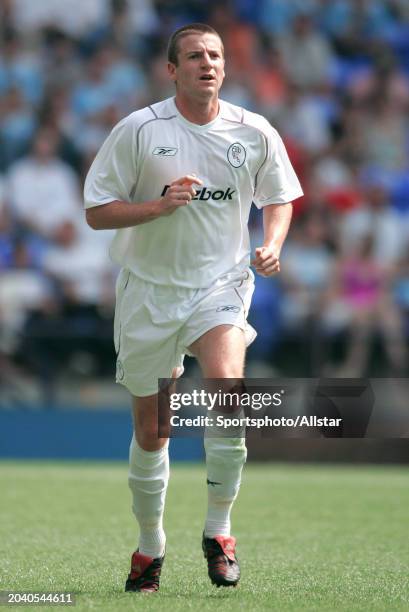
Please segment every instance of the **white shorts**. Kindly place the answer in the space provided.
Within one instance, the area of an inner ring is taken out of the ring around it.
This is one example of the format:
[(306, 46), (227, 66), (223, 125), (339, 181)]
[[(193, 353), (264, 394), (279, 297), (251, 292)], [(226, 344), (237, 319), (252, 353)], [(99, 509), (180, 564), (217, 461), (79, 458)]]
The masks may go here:
[(178, 288), (149, 283), (137, 277), (128, 270), (122, 269), (117, 280), (114, 331), (114, 339), (117, 358), (116, 381), (125, 386), (134, 396), (148, 396), (158, 392), (158, 378), (171, 378), (172, 372), (176, 367), (178, 376), (182, 375), (184, 355), (189, 354), (188, 347), (207, 331), (219, 325), (226, 324), (237, 326), (245, 332), (247, 347), (256, 337), (256, 331), (248, 324), (246, 319), (254, 289), (254, 276), (251, 270), (224, 276), (208, 289), (198, 289)]

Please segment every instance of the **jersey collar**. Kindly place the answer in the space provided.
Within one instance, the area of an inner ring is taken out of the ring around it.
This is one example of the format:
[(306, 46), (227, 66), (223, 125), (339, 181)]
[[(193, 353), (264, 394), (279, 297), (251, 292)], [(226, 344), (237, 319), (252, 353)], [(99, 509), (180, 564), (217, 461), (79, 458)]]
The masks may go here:
[(187, 127), (192, 130), (198, 132), (204, 132), (212, 128), (219, 119), (221, 115), (222, 106), (222, 102), (219, 98), (219, 111), (217, 116), (210, 122), (206, 124), (202, 125), (197, 124), (189, 121), (180, 113), (176, 105), (175, 98), (174, 96), (171, 100), (176, 114), (179, 121)]

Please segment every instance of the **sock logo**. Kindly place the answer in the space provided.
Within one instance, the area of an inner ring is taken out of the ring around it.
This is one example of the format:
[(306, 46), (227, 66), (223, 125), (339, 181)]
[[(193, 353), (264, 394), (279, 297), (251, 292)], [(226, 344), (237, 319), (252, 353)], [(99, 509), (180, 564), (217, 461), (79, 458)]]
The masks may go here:
[(211, 480), (207, 479), (207, 484), (213, 486), (217, 485), (221, 485), (222, 483), (214, 481), (209, 481)]

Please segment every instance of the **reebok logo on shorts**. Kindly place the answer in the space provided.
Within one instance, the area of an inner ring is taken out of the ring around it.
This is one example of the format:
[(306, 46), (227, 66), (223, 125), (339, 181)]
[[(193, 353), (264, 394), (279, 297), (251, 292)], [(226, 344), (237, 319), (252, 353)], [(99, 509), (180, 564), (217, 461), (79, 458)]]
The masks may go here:
[(174, 147), (157, 147), (152, 151), (153, 155), (168, 156), (172, 156), (176, 155), (178, 149)]
[[(206, 201), (210, 199), (216, 200), (232, 200), (232, 196), (237, 192), (229, 187), (225, 189), (219, 189), (212, 191), (208, 187), (204, 187), (200, 190), (196, 190), (196, 196), (191, 199), (196, 200)], [(164, 196), (170, 185), (165, 185), (165, 186), (160, 196)]]
[(219, 306), (216, 310), (216, 312), (232, 312), (237, 313), (240, 311), (240, 307), (232, 305), (226, 305), (224, 306)]
[(123, 366), (120, 360), (118, 359), (117, 358), (116, 369), (116, 374), (117, 380), (122, 381), (124, 378), (125, 374)]

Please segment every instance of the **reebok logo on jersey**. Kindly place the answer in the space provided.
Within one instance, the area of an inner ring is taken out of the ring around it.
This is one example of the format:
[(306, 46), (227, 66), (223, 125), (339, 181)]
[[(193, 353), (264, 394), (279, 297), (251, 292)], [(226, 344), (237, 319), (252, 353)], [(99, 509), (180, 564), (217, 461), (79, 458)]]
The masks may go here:
[(153, 155), (166, 156), (173, 156), (177, 154), (178, 149), (174, 147), (157, 147), (152, 151)]
[[(196, 196), (191, 199), (205, 201), (211, 199), (216, 201), (221, 200), (232, 200), (232, 196), (237, 192), (229, 187), (225, 189), (220, 189), (213, 191), (206, 187), (204, 187), (200, 190), (196, 190)], [(165, 185), (165, 186), (160, 196), (164, 196), (170, 185)]]

